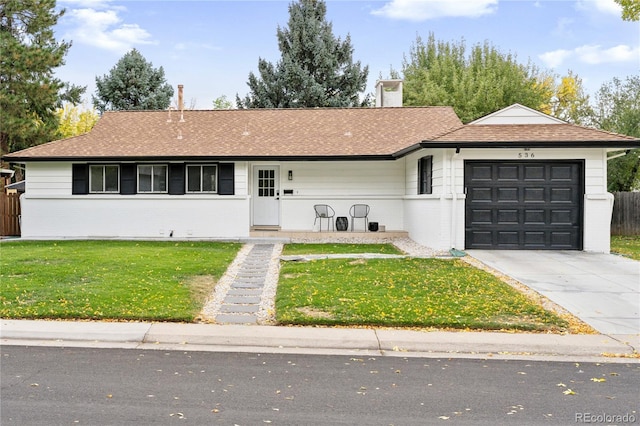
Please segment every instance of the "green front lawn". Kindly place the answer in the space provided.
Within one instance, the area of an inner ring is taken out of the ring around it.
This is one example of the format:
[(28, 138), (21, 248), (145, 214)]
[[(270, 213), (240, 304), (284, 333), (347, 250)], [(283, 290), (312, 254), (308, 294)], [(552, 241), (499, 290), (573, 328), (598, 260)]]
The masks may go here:
[(0, 318), (41, 318), (192, 321), (202, 308), (205, 299), (236, 255), (240, 244), (193, 242), (70, 241), (46, 242), (27, 241), (0, 243), (0, 280), (2, 284), (0, 295)]
[[(70, 241), (25, 241), (0, 243), (0, 318), (10, 318), (193, 321), (218, 280), (235, 257), (241, 245), (228, 243), (191, 242)], [(459, 260), (425, 259), (338, 259), (304, 262), (283, 262), (276, 300), (277, 319), (282, 324), (309, 325), (374, 326), (529, 330), (561, 330), (567, 327), (566, 321), (547, 311), (498, 279)], [(285, 246), (285, 254), (364, 253), (399, 253), (393, 245), (310, 244)]]
[(281, 269), (276, 302), (277, 321), (282, 324), (382, 326), (528, 330), (564, 330), (568, 325), (565, 320), (546, 310), (507, 284), (487, 273), (458, 260), (408, 258), (404, 259), (336, 259), (305, 262), (284, 262)]
[(640, 234), (635, 236), (611, 236), (611, 251), (614, 253), (620, 254), (631, 258), (640, 261)]

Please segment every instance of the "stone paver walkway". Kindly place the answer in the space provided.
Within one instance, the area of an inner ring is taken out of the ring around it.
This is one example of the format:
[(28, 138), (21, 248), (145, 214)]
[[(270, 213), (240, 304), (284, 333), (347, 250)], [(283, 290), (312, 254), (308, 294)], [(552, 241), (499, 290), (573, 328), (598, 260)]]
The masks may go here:
[(246, 246), (244, 251), (240, 252), (235, 262), (231, 265), (222, 281), (226, 278), (227, 283), (223, 282), (216, 286), (216, 294), (203, 310), (202, 317), (221, 324), (254, 324), (258, 323), (263, 298), (272, 298), (271, 294), (264, 294), (266, 283), (273, 265), (273, 260), (278, 258), (279, 251), (274, 255), (275, 244), (256, 244)]
[[(278, 243), (250, 243), (243, 247), (216, 286), (213, 293), (200, 314), (201, 320), (223, 324), (271, 324), (274, 320), (274, 314), (275, 294), (278, 280), (280, 260), (287, 261), (306, 261), (316, 259), (349, 258), (395, 258), (404, 257), (408, 255), (391, 255), (371, 253), (345, 254), (299, 255), (281, 256), (283, 245)], [(392, 243), (410, 255), (416, 257), (432, 257), (437, 254), (431, 250), (418, 245), (411, 241), (396, 240)]]

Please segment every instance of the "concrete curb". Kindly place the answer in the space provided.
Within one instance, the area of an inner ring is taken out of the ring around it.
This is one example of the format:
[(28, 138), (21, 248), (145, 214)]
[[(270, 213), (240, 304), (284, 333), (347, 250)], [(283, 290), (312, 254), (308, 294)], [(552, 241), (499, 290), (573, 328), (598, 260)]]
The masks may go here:
[(565, 359), (596, 360), (607, 362), (637, 362), (638, 358), (633, 358), (635, 351), (640, 345), (640, 335), (611, 336), (599, 335), (569, 335), (516, 333), (423, 331), (388, 329), (363, 329), (225, 325), (209, 324), (75, 322), (59, 321), (3, 320), (0, 323), (0, 338), (3, 344), (15, 345), (136, 347), (141, 348), (183, 349), (209, 351), (269, 352), (306, 353), (364, 353), (379, 356), (459, 356), (479, 358)]

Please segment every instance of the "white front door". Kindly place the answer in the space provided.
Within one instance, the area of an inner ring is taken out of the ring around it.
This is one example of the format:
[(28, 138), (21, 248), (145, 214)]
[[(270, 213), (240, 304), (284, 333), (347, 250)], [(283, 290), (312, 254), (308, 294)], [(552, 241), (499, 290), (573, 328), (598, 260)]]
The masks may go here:
[(253, 172), (253, 226), (279, 226), (279, 200), (280, 196), (279, 181), (279, 166), (255, 166)]

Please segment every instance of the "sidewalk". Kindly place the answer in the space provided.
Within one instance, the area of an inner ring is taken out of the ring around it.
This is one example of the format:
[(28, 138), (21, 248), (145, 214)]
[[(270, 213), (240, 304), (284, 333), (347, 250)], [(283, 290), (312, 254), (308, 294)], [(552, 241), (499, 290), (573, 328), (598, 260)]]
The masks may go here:
[(5, 345), (147, 349), (223, 352), (291, 353), (372, 356), (426, 357), (551, 360), (560, 361), (628, 362), (637, 363), (639, 359), (633, 355), (640, 346), (640, 335), (571, 335), (483, 332), (466, 332), (422, 331), (391, 329), (363, 329), (259, 326), (202, 324), (89, 322), (14, 320), (0, 321), (0, 344)]

